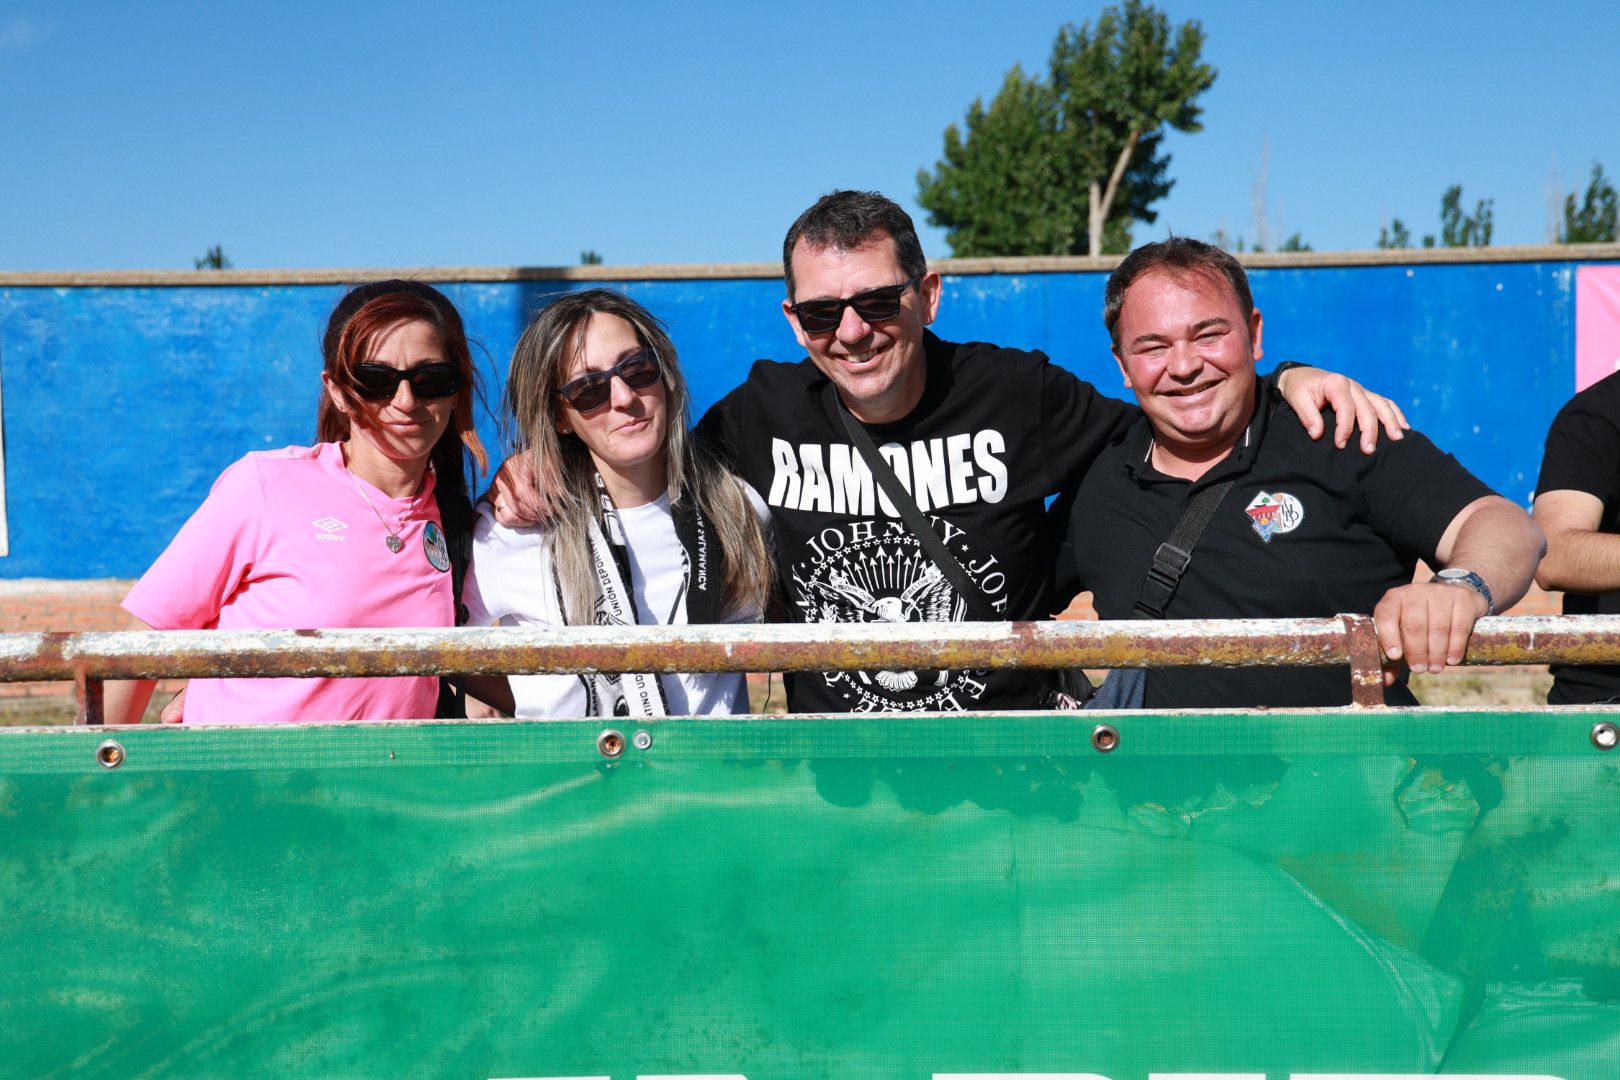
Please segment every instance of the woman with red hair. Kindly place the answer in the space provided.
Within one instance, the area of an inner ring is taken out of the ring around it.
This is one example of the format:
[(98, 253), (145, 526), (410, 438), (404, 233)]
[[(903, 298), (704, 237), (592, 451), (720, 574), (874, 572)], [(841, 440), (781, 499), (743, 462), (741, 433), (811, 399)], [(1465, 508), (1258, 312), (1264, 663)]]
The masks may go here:
[[(251, 453), (224, 471), (208, 497), (122, 604), (141, 624), (155, 629), (243, 629), (453, 626), (457, 620), (447, 523), (462, 532), (471, 518), (467, 497), (469, 457), (487, 469), (487, 458), (472, 424), (475, 375), (463, 322), (449, 298), (425, 283), (395, 280), (360, 286), (340, 300), (326, 327), (317, 445)], [(423, 676), (387, 678), (196, 679), (187, 686), (185, 721), (245, 723), (433, 717), (438, 709), (439, 679)], [(155, 683), (145, 681), (108, 684), (105, 711), (109, 723), (139, 722)]]

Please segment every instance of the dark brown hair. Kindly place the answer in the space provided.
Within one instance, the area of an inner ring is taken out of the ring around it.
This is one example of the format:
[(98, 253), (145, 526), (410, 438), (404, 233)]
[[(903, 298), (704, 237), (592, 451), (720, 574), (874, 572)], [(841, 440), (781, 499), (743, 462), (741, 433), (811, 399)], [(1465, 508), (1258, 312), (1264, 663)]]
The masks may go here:
[(788, 231), (783, 246), (784, 277), (789, 301), (796, 300), (792, 261), (793, 251), (801, 239), (813, 247), (850, 251), (860, 247), (879, 233), (886, 234), (894, 243), (901, 270), (909, 278), (927, 273), (927, 265), (912, 219), (902, 207), (878, 192), (839, 190), (825, 195), (801, 214)]
[(1224, 280), (1229, 284), (1246, 321), (1254, 309), (1253, 297), (1245, 271), (1234, 257), (1217, 246), (1187, 237), (1172, 237), (1166, 240), (1144, 245), (1131, 252), (1112, 273), (1106, 285), (1104, 317), (1115, 351), (1119, 350), (1119, 323), (1126, 291), (1138, 279), (1151, 270), (1163, 268), (1175, 273), (1200, 273)]
[(463, 322), (456, 308), (442, 292), (423, 282), (395, 279), (358, 286), (340, 300), (330, 316), (323, 339), (323, 369), (350, 411), (346, 413), (323, 392), (317, 418), (317, 440), (323, 442), (345, 441), (351, 435), (351, 416), (362, 418), (369, 416), (351, 385), (354, 366), (372, 357), (379, 337), (402, 322), (420, 320), (434, 327), (448, 360), (457, 367), (458, 385), (451, 422), (429, 455), (440, 491), (466, 496), (469, 490), (468, 463), (469, 454), (481, 472), (488, 469), (488, 458), (474, 427), (473, 406), (479, 387)]

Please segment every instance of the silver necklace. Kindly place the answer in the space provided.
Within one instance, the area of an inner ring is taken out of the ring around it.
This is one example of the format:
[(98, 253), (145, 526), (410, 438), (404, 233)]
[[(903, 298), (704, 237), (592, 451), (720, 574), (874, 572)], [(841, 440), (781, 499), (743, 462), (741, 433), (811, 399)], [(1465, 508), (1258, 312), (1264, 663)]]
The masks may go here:
[(403, 530), (403, 519), (402, 517), (394, 530), (389, 530), (388, 525), (367, 494), (357, 478), (352, 471), (348, 471), (355, 488), (387, 533), (385, 543), (391, 553), (397, 554), (403, 550), (404, 544), (400, 534)]

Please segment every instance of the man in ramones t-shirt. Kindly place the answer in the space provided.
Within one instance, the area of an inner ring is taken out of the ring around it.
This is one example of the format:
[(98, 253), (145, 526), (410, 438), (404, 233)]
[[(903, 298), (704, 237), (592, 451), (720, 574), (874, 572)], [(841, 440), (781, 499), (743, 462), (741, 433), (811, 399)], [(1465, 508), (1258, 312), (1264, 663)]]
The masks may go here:
[[(1542, 551), (1541, 535), (1524, 511), (1498, 496), (1417, 432), (1382, 442), (1370, 456), (1337, 453), (1306, 438), (1290, 409), (1255, 377), (1263, 325), (1241, 265), (1221, 249), (1191, 239), (1174, 238), (1134, 250), (1109, 279), (1104, 310), (1117, 361), (1144, 414), (1106, 449), (1081, 486), (1068, 535), (1080, 587), (1091, 589), (1102, 619), (1132, 619), (1157, 553), (1200, 491), (1210, 490), (1214, 506), (1174, 592), (1148, 591), (1145, 603), (1173, 619), (1326, 617), (1339, 613), (1372, 613), (1385, 655), (1431, 673), (1461, 660), (1475, 621), (1522, 597)], [(1351, 685), (1345, 668), (1149, 669), (1143, 703), (1149, 708), (1348, 705)], [(1411, 705), (1414, 700), (1392, 670), (1386, 701)], [(1442, 569), (1429, 583), (1411, 582), (1419, 558)]]
[[(805, 622), (925, 622), (1046, 618), (1053, 609), (1050, 584), (1055, 541), (1043, 524), (1047, 497), (1072, 488), (1112, 437), (1128, 428), (1137, 412), (1053, 364), (1041, 353), (943, 341), (929, 331), (941, 301), (941, 276), (928, 268), (909, 215), (877, 193), (839, 191), (822, 198), (796, 221), (784, 240), (785, 316), (809, 359), (795, 363), (757, 362), (742, 385), (712, 407), (699, 426), (699, 436), (762, 495), (771, 509), (778, 562), (791, 620)], [(787, 690), (792, 711), (881, 711), (1028, 708), (1038, 704), (1038, 687), (1028, 674), (1013, 671), (896, 669), (790, 675)], [(957, 592), (875, 484), (873, 474), (843, 426), (843, 408), (862, 425), (979, 594), (972, 602)], [(1364, 447), (1376, 440), (1374, 409), (1353, 383), (1291, 370), (1288, 391), (1304, 423), (1321, 432), (1317, 385), (1327, 380), (1346, 407), (1358, 396)], [(1350, 431), (1349, 417), (1335, 437), (1342, 446)]]

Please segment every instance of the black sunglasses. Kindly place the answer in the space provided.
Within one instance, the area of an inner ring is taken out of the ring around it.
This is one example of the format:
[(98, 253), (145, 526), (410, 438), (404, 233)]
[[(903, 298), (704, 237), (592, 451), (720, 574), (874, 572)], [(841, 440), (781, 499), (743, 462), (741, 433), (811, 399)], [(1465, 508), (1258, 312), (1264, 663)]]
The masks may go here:
[(920, 274), (900, 284), (871, 289), (844, 299), (815, 299), (803, 301), (790, 306), (803, 330), (808, 333), (822, 333), (835, 330), (839, 326), (845, 307), (853, 308), (859, 317), (870, 323), (884, 322), (895, 318), (901, 310), (901, 301), (905, 291), (918, 283), (924, 275)]
[(408, 369), (401, 369), (379, 363), (361, 363), (354, 365), (349, 379), (357, 395), (364, 400), (376, 402), (390, 400), (396, 395), (399, 384), (408, 379), (413, 395), (419, 399), (440, 399), (454, 395), (460, 385), (455, 363), (445, 361), (425, 363)]
[(641, 390), (659, 381), (662, 374), (656, 352), (650, 347), (644, 347), (627, 355), (611, 368), (589, 372), (562, 385), (557, 392), (570, 406), (581, 412), (591, 412), (607, 404), (611, 396), (611, 379), (617, 375), (630, 389)]

